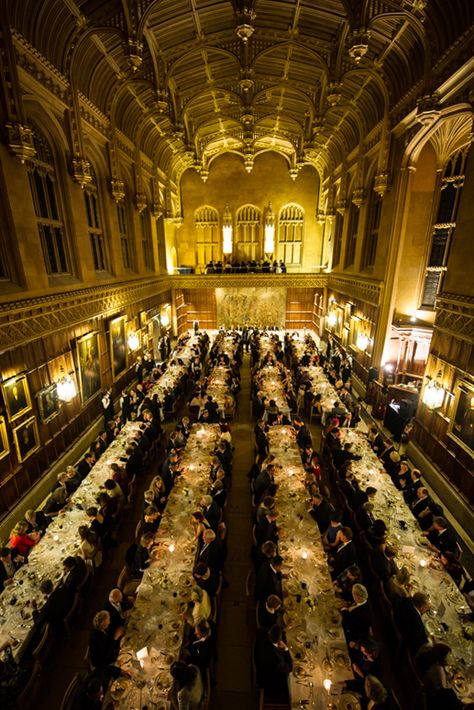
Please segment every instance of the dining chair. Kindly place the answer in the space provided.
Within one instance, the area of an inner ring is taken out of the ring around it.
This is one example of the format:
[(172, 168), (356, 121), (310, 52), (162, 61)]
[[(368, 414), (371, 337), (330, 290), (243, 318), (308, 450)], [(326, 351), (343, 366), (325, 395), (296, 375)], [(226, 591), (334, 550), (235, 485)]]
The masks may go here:
[(39, 690), (41, 677), (41, 665), (37, 660), (32, 669), (27, 683), (21, 692), (17, 697), (15, 707), (18, 710), (29, 710), (34, 707), (36, 697)]
[(73, 701), (78, 690), (82, 683), (82, 678), (79, 672), (74, 676), (66, 690), (61, 703), (59, 710), (71, 710)]
[(38, 643), (31, 653), (32, 657), (35, 662), (39, 663), (41, 669), (42, 669), (54, 643), (54, 640), (50, 624), (46, 623), (43, 627), (40, 639)]

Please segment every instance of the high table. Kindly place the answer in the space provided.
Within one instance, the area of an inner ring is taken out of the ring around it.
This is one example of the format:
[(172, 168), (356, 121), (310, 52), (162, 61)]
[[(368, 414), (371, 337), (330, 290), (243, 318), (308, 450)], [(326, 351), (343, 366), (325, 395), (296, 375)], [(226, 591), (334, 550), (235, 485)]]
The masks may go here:
[(352, 462), (352, 469), (361, 487), (374, 486), (378, 491), (373, 501), (375, 517), (383, 519), (387, 526), (387, 538), (397, 549), (397, 563), (399, 567), (406, 566), (410, 571), (413, 591), (423, 591), (429, 594), (433, 610), (423, 616), (426, 631), (451, 647), (454, 661), (452, 670), (460, 676), (454, 688), (463, 702), (474, 702), (474, 624), (462, 620), (468, 610), (464, 597), (450, 576), (435, 560), (431, 560), (432, 553), (427, 547), (427, 541), (404, 499), (402, 492), (397, 489), (370, 446), (366, 437), (358, 428), (352, 429), (343, 428), (342, 433), (342, 443), (350, 442), (354, 452), (362, 456), (360, 460)]
[[(308, 510), (308, 494), (305, 484), (305, 474), (293, 427), (273, 425), (268, 433), (270, 453), (275, 455), (277, 465), (274, 479), (278, 486), (275, 499), (279, 537), (278, 550), (284, 561), (284, 573), (283, 584), (285, 613), (284, 618), (288, 646), (293, 660), (293, 671), (288, 678), (292, 707), (300, 707), (301, 703), (314, 710), (322, 710), (326, 708), (328, 701), (335, 702), (341, 691), (341, 683), (353, 677), (339, 610), (320, 533)], [(332, 683), (325, 683), (331, 690), (330, 698), (322, 682), (326, 680)]]
[(51, 579), (56, 587), (63, 575), (62, 561), (68, 556), (77, 554), (81, 542), (78, 532), (79, 526), (90, 524), (85, 511), (88, 507), (96, 505), (98, 494), (104, 490), (103, 485), (106, 480), (111, 477), (111, 464), (127, 461), (126, 449), (136, 436), (146, 425), (139, 422), (128, 422), (97, 462), (63, 509), (52, 521), (40, 541), (32, 548), (28, 558), (28, 562), (17, 571), (12, 584), (6, 587), (0, 596), (0, 646), (9, 638), (16, 646), (12, 649), (16, 658), (21, 657), (32, 634), (35, 626), (31, 603), (35, 601), (39, 612), (47, 599), (38, 591), (42, 580)]
[(197, 544), (190, 521), (191, 513), (198, 509), (201, 496), (206, 494), (209, 486), (210, 458), (220, 435), (219, 425), (193, 424), (181, 461), (183, 470), (170, 493), (161, 523), (155, 536), (156, 547), (150, 567), (145, 571), (137, 592), (136, 602), (127, 624), (117, 664), (131, 674), (131, 678), (119, 678), (111, 685), (110, 694), (114, 701), (114, 707), (128, 710), (146, 705), (155, 710), (163, 710), (170, 707), (168, 696), (172, 683), (169, 666), (178, 658), (183, 641), (185, 628), (184, 614), (187, 610), (197, 549)]

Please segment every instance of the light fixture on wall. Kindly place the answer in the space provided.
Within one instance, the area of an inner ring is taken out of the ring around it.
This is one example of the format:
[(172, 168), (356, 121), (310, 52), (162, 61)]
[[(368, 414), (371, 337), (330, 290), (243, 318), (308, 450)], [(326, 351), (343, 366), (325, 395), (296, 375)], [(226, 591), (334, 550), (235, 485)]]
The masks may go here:
[(223, 215), (223, 253), (226, 257), (232, 255), (233, 247), (232, 232), (233, 234), (232, 219), (232, 214), (228, 203), (226, 203)]
[(64, 369), (61, 365), (60, 371), (61, 373), (61, 377), (57, 384), (57, 392), (59, 400), (63, 402), (68, 403), (77, 396), (77, 392), (76, 385), (74, 380), (68, 373), (64, 373)]
[(168, 315), (165, 313), (163, 313), (160, 318), (161, 323), (162, 327), (166, 328), (168, 327), (170, 323), (170, 319)]
[(446, 392), (438, 380), (442, 377), (441, 369), (434, 380), (427, 376), (429, 381), (424, 390), (422, 398), (423, 403), (429, 408), (433, 410), (439, 408), (443, 405)]
[(269, 202), (266, 210), (265, 219), (265, 229), (264, 246), (264, 250), (265, 254), (269, 255), (273, 255), (275, 243), (275, 217), (272, 208), (271, 202)]
[(335, 311), (331, 311), (328, 315), (327, 317), (328, 325), (332, 328), (336, 327), (337, 319), (337, 315)]
[(140, 344), (140, 340), (137, 332), (135, 331), (130, 331), (128, 335), (128, 340), (127, 338), (128, 346), (130, 351), (135, 351), (139, 348)]
[(360, 333), (357, 337), (356, 345), (359, 350), (363, 352), (365, 352), (367, 349), (369, 345), (370, 341), (369, 337), (364, 333)]

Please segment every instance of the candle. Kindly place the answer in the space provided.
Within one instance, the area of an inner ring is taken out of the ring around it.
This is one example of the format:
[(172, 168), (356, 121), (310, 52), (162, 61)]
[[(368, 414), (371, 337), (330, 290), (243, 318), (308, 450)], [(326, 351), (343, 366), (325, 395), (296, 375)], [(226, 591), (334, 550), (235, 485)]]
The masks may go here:
[(305, 551), (303, 551), (302, 553), (302, 557), (305, 561), (307, 559), (308, 555), (309, 554)]
[(424, 568), (425, 566), (426, 568), (427, 563), (428, 562), (424, 559), (421, 559), (419, 563), (420, 567)]
[(168, 548), (171, 553), (174, 552), (175, 548), (175, 546), (173, 543), (169, 545), (169, 548)]
[(58, 535), (54, 535), (53, 538), (54, 541), (57, 542), (59, 541), (59, 537)]
[(323, 682), (323, 686), (329, 695), (331, 689), (332, 683), (332, 682), (329, 678), (325, 678)]

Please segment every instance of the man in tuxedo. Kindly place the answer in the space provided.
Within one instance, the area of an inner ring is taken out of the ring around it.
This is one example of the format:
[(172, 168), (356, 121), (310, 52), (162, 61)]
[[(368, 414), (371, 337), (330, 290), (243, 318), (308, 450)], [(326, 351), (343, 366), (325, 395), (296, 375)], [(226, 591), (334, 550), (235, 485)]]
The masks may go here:
[(260, 566), (256, 575), (255, 588), (254, 592), (256, 600), (264, 602), (272, 593), (282, 598), (281, 576), (281, 572), (283, 560), (280, 556), (276, 555), (270, 560), (265, 560)]
[(224, 543), (221, 539), (217, 537), (215, 532), (211, 529), (208, 529), (203, 532), (203, 545), (198, 557), (198, 561), (206, 563), (213, 570), (217, 572), (221, 571), (223, 569), (226, 555)]
[(88, 573), (88, 569), (86, 563), (82, 557), (78, 556), (68, 556), (63, 561), (64, 576), (63, 577), (62, 584), (69, 587), (74, 592), (76, 592), (78, 588), (84, 581)]
[(270, 540), (276, 543), (278, 542), (278, 531), (276, 523), (277, 515), (273, 510), (267, 510), (265, 514), (261, 516), (256, 525), (255, 532), (257, 545), (261, 545), (264, 541)]
[(412, 655), (416, 655), (419, 650), (428, 640), (428, 636), (423, 622), (422, 615), (430, 609), (430, 605), (428, 595), (422, 592), (417, 592), (411, 597), (401, 598), (398, 602), (394, 609), (395, 620), (396, 624)]
[(352, 443), (345, 443), (343, 448), (333, 451), (333, 455), (334, 465), (339, 469), (346, 463), (350, 461), (360, 460), (361, 456), (356, 454), (352, 452)]
[(352, 540), (353, 536), (352, 530), (348, 527), (343, 527), (341, 531), (342, 542), (339, 546), (332, 560), (332, 566), (333, 570), (332, 575), (335, 578), (342, 574), (346, 569), (357, 561), (356, 553), (354, 544)]
[(95, 454), (88, 452), (90, 453), (86, 453), (82, 460), (81, 460), (77, 466), (77, 472), (82, 480), (88, 475), (94, 464), (96, 460)]
[(39, 616), (44, 623), (50, 623), (54, 634), (59, 635), (64, 629), (64, 619), (73, 606), (75, 593), (70, 586), (61, 584), (54, 588), (53, 582), (49, 579), (44, 579), (40, 586), (40, 591), (46, 596), (47, 600), (40, 611)]
[(391, 547), (383, 539), (370, 553), (370, 557), (372, 566), (379, 579), (386, 582), (395, 574), (399, 571), (395, 562), (395, 549)]
[(274, 481), (274, 464), (270, 464), (262, 469), (256, 477), (254, 481), (253, 488), (254, 493), (256, 502), (259, 503), (265, 493), (272, 485)]
[(321, 533), (324, 534), (329, 526), (331, 520), (331, 516), (334, 512), (334, 510), (330, 503), (326, 500), (320, 492), (313, 494), (312, 499), (312, 506), (309, 511), (316, 522)]
[(288, 676), (292, 669), (292, 660), (288, 648), (283, 640), (283, 630), (277, 625), (273, 625), (270, 630), (262, 629), (258, 632), (254, 650), (254, 657), (258, 685), (265, 689), (265, 697), (269, 700), (287, 705), (289, 701), (288, 690)]
[(110, 618), (110, 630), (114, 633), (118, 628), (123, 627), (128, 617), (133, 604), (126, 598), (124, 596), (120, 589), (114, 588), (110, 592), (106, 603), (104, 609), (109, 612)]
[(210, 528), (216, 532), (217, 532), (217, 528), (222, 516), (222, 511), (219, 505), (213, 500), (212, 496), (208, 495), (203, 495), (200, 501), (200, 506), (202, 507), (202, 511), (205, 518), (209, 524)]
[(456, 539), (452, 532), (447, 527), (447, 521), (442, 516), (438, 516), (433, 519), (433, 523), (429, 533), (428, 532), (429, 547), (434, 550), (442, 553), (447, 552), (456, 553)]
[(357, 641), (363, 638), (370, 636), (372, 621), (372, 610), (368, 600), (368, 593), (366, 588), (361, 584), (357, 583), (352, 586), (352, 596), (354, 603), (342, 612), (342, 623), (347, 641)]

